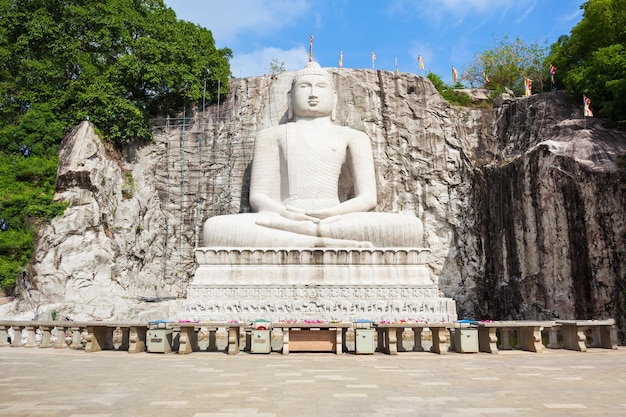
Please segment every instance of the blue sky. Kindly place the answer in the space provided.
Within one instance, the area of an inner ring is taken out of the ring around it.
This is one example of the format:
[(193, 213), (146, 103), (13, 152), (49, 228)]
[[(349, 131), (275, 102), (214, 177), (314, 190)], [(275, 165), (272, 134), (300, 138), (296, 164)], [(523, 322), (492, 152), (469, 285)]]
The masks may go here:
[[(371, 52), (376, 53), (375, 69), (394, 71), (396, 59), (399, 71), (424, 75), (431, 70), (448, 83), (452, 82), (451, 67), (455, 66), (460, 74), (477, 52), (495, 47), (495, 39), (519, 37), (528, 42), (538, 42), (547, 46), (557, 40), (560, 35), (568, 34), (583, 16), (580, 7), (584, 0), (238, 0), (165, 0), (166, 5), (174, 9), (178, 18), (196, 23), (211, 30), (217, 46), (232, 48), (231, 72), (234, 77), (248, 77), (270, 73), (270, 63), (273, 57), (284, 63), (287, 70), (298, 70), (308, 62), (309, 50), (309, 35), (313, 34), (313, 59), (324, 67), (338, 67), (340, 51), (343, 51), (343, 68), (372, 69)], [(418, 55), (422, 55), (425, 71), (419, 70)]]

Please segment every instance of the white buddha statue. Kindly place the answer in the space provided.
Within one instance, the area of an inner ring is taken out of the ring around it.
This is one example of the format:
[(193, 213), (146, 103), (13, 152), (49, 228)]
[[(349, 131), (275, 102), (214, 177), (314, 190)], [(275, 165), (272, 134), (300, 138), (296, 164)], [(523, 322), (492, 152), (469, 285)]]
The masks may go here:
[[(378, 247), (422, 247), (422, 224), (418, 217), (392, 213), (373, 212), (377, 203), (375, 172), (370, 140), (366, 133), (333, 124), (337, 100), (331, 76), (316, 63), (311, 62), (295, 74), (288, 97), (288, 114), (290, 122), (259, 131), (255, 141), (249, 199), (253, 213), (211, 217), (206, 221), (203, 229), (204, 247), (353, 247), (357, 248)], [(353, 197), (341, 202), (339, 196), (339, 179), (344, 163), (349, 169), (353, 183)]]

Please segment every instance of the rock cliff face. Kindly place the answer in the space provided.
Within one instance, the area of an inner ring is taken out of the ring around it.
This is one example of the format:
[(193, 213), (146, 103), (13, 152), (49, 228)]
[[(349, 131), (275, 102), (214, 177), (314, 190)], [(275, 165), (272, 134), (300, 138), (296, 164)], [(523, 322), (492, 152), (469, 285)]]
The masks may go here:
[[(456, 299), (460, 317), (491, 318), (616, 318), (623, 327), (626, 281), (626, 175), (615, 166), (615, 156), (626, 153), (626, 135), (605, 129), (597, 120), (581, 120), (581, 114), (563, 93), (540, 94), (492, 109), (451, 108), (425, 77), (372, 70), (331, 69), (339, 98), (337, 123), (361, 130), (370, 135), (377, 171), (379, 211), (403, 212), (418, 216), (425, 223), (425, 246), (432, 249), (431, 273), (447, 296)], [(293, 74), (285, 73), (232, 81), (229, 97), (203, 111), (186, 111), (173, 118), (155, 120), (155, 142), (127, 149), (121, 159), (108, 154), (88, 123), (81, 124), (63, 141), (57, 198), (73, 202), (64, 216), (53, 220), (40, 236), (32, 265), (30, 300), (39, 300), (41, 316), (55, 308), (71, 318), (134, 319), (173, 317), (176, 302), (167, 300), (183, 295), (194, 271), (193, 247), (200, 245), (202, 223), (208, 216), (249, 211), (247, 193), (255, 132), (286, 119), (286, 95)], [(10, 314), (26, 314), (27, 303), (18, 303)]]

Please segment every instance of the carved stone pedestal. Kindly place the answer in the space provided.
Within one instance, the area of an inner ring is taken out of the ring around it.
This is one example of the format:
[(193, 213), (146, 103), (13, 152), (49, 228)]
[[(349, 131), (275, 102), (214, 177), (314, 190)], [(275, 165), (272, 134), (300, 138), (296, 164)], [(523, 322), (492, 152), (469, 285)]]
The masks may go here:
[(457, 319), (454, 300), (439, 297), (439, 291), (425, 264), (430, 251), (425, 249), (300, 249), (198, 248), (195, 255), (199, 265), (193, 281), (187, 289), (187, 299), (182, 302), (181, 318), (196, 320), (235, 320), (250, 321), (261, 318), (273, 321), (292, 319), (314, 319), (352, 321), (361, 319), (380, 320), (401, 320), (451, 321)]

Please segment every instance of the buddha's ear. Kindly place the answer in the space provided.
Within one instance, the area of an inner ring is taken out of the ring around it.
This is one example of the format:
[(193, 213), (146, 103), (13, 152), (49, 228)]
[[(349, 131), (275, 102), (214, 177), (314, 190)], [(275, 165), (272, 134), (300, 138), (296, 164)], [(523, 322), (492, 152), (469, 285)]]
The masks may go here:
[(336, 111), (338, 99), (337, 93), (335, 91), (333, 94), (333, 103), (330, 117), (331, 121), (335, 121), (336, 119)]
[(287, 97), (288, 111), (287, 116), (289, 121), (293, 120), (294, 117), (292, 105), (292, 96), (291, 91), (288, 91), (287, 93)]

